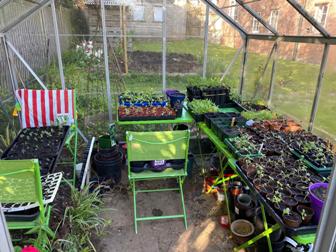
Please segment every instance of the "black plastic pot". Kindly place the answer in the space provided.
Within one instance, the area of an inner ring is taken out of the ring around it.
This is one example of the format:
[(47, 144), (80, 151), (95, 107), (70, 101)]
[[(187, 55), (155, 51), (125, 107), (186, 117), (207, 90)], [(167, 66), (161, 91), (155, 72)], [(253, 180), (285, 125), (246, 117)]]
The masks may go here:
[(110, 157), (106, 156), (102, 156), (100, 152), (99, 152), (94, 155), (94, 159), (95, 169), (99, 177), (107, 179), (113, 179), (116, 184), (120, 182), (121, 178), (122, 158), (122, 153), (121, 151), (117, 153), (120, 155), (116, 157), (111, 155)]

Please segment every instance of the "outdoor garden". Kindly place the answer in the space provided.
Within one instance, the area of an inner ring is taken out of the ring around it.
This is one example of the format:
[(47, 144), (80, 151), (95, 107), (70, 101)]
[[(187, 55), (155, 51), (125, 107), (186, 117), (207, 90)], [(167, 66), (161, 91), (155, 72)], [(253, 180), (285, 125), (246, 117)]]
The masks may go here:
[[(95, 3), (92, 8), (98, 21), (94, 23), (88, 16), (90, 4), (47, 1), (36, 4), (21, 17), (28, 20), (39, 12), (39, 22), (53, 18), (43, 29), (53, 28), (54, 33), (45, 39), (47, 47), (35, 52), (33, 42), (30, 49), (23, 47), (13, 27), (26, 27), (30, 24), (20, 21), (14, 25), (0, 22), (0, 60), (4, 59), (0, 76), (0, 232), (0, 251), (42, 252), (47, 251), (259, 251), (323, 251), (321, 239), (327, 239), (326, 225), (332, 216), (334, 181), (336, 123), (333, 119), (336, 106), (335, 69), (328, 62), (329, 47), (335, 46), (335, 38), (325, 35), (322, 28), (293, 3), (293, 8), (303, 16), (321, 33), (321, 37), (288, 36), (276, 33), (249, 5), (237, 0), (237, 4), (268, 30), (269, 34), (251, 34), (241, 27), (213, 2), (205, 0), (204, 24), (199, 36), (168, 37), (166, 29), (171, 16), (161, 24), (160, 35), (140, 36), (125, 28), (124, 17), (120, 17), (120, 35), (107, 30), (106, 23), (112, 22), (105, 13), (116, 7)], [(244, 42), (239, 50), (226, 46), (206, 21), (206, 15), (217, 16), (236, 29)], [(321, 53), (321, 64), (271, 55), (276, 50), (286, 50), (288, 43), (309, 44)], [(263, 53), (251, 52), (260, 37), (270, 48)], [(44, 54), (40, 59), (30, 60), (34, 52)], [(41, 35), (32, 33), (31, 38), (40, 40)], [(122, 16), (124, 7), (117, 5)], [(66, 27), (70, 16), (71, 30)], [(40, 12), (45, 7), (50, 15)]]

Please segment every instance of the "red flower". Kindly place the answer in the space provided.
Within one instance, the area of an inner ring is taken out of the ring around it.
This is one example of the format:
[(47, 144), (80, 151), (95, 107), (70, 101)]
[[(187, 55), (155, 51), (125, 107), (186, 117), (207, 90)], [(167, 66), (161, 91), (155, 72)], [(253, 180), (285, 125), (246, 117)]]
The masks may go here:
[(21, 252), (39, 252), (39, 250), (33, 246), (27, 246), (29, 247), (24, 247)]

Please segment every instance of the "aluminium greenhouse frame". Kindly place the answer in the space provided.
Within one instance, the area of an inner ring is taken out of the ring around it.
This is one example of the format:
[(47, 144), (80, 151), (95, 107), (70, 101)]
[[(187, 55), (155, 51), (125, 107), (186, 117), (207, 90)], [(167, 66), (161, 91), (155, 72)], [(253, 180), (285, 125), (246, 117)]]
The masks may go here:
[[(336, 45), (336, 37), (332, 36), (295, 0), (286, 0), (291, 6), (319, 32), (322, 36), (281, 35), (278, 32), (243, 0), (236, 0), (237, 4), (247, 11), (250, 15), (261, 23), (270, 33), (268, 34), (252, 34), (247, 32), (238, 22), (233, 19), (210, 0), (202, 0), (206, 6), (204, 41), (203, 53), (204, 57), (202, 75), (205, 79), (207, 70), (209, 15), (210, 9), (214, 12), (233, 28), (238, 31), (244, 42), (242, 47), (238, 49), (232, 60), (223, 73), (221, 80), (228, 74), (233, 64), (237, 59), (241, 51), (243, 55), (239, 88), (239, 94), (242, 95), (244, 89), (246, 66), (248, 54), (248, 45), (250, 40), (266, 40), (274, 42), (272, 50), (269, 54), (264, 69), (263, 73), (271, 60), (272, 62), (272, 67), (267, 100), (269, 106), (271, 104), (274, 86), (277, 63), (277, 57), (278, 45), (281, 41), (286, 42), (323, 44), (324, 48), (312, 107), (310, 117), (308, 130), (312, 131), (313, 129), (324, 77), (330, 45)], [(40, 0), (36, 6), (5, 27), (0, 30), (0, 38), (3, 42), (12, 86), (15, 96), (15, 91), (18, 87), (18, 82), (13, 64), (13, 57), (15, 56), (20, 60), (41, 86), (42, 88), (47, 89), (42, 81), (7, 38), (5, 34), (14, 27), (50, 4), (51, 6), (57, 56), (60, 78), (63, 90), (66, 88), (63, 67), (59, 35), (55, 5), (55, 0)], [(317, 239), (314, 247), (314, 251), (319, 251), (323, 246), (324, 251), (331, 251), (332, 248), (331, 244), (335, 243), (336, 235), (336, 231), (328, 230), (328, 227), (336, 227), (335, 204), (330, 204), (336, 201), (336, 183), (330, 185), (327, 201), (323, 217), (319, 225)], [(108, 100), (108, 107), (109, 121), (112, 122), (112, 103), (108, 54), (107, 34), (105, 16), (105, 0), (99, 0), (102, 20), (104, 63), (105, 69), (106, 89)], [(162, 44), (162, 89), (166, 90), (167, 66), (167, 13), (166, 9), (167, 1), (163, 0)], [(4, 5), (8, 4), (11, 0), (3, 0), (0, 4), (0, 8)], [(333, 176), (331, 181), (335, 181), (336, 177), (336, 169), (334, 169)], [(5, 229), (2, 222), (0, 222), (0, 231)], [(0, 252), (3, 246), (0, 243)]]

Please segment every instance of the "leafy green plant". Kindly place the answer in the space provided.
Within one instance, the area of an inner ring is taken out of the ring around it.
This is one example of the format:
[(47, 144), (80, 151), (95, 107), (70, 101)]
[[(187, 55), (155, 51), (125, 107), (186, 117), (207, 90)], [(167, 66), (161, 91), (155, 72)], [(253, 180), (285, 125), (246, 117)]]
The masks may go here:
[(218, 106), (217, 106), (211, 101), (207, 99), (203, 100), (195, 99), (192, 102), (188, 103), (188, 105), (191, 110), (194, 114), (203, 114), (207, 113), (218, 112), (219, 110)]
[(107, 226), (110, 225), (111, 221), (107, 220), (100, 216), (103, 210), (102, 208), (103, 202), (100, 195), (101, 188), (98, 186), (91, 193), (89, 184), (82, 191), (78, 191), (73, 185), (69, 184), (71, 188), (71, 205), (66, 208), (63, 220), (60, 227), (68, 228), (67, 234), (64, 238), (57, 241), (63, 251), (74, 252), (95, 250), (94, 246), (91, 240), (93, 235), (98, 235), (102, 234)]
[(260, 111), (244, 111), (240, 114), (248, 120), (252, 119), (255, 120), (270, 120), (278, 118), (276, 113), (269, 110), (262, 110)]
[(8, 125), (7, 124), (5, 131), (6, 132), (2, 135), (0, 135), (0, 153), (2, 153), (6, 148), (10, 146), (10, 145), (13, 141), (15, 138), (17, 134), (17, 132), (12, 128)]

